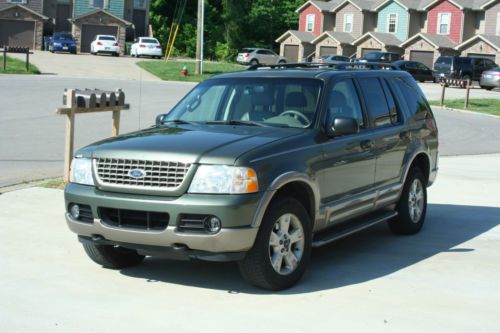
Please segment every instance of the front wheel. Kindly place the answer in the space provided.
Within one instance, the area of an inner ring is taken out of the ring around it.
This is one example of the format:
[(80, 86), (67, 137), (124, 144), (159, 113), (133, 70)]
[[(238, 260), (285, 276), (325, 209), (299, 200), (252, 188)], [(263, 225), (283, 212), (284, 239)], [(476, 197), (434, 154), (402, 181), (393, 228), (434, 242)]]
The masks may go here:
[(98, 264), (108, 268), (117, 269), (133, 266), (140, 264), (145, 258), (143, 255), (139, 255), (137, 251), (124, 248), (118, 246), (108, 245), (98, 245), (91, 243), (83, 243), (84, 250), (89, 257), (91, 259)]
[(398, 214), (395, 218), (389, 220), (388, 223), (390, 228), (394, 233), (407, 235), (419, 233), (425, 221), (427, 205), (427, 194), (426, 190), (427, 182), (422, 172), (419, 168), (412, 168), (407, 176), (400, 199), (396, 207)]
[(311, 231), (311, 220), (305, 209), (300, 202), (292, 198), (282, 198), (272, 203), (266, 212), (253, 247), (239, 264), (240, 271), (245, 280), (258, 287), (271, 290), (281, 290), (291, 287), (300, 279), (304, 272), (310, 257), (312, 240)]

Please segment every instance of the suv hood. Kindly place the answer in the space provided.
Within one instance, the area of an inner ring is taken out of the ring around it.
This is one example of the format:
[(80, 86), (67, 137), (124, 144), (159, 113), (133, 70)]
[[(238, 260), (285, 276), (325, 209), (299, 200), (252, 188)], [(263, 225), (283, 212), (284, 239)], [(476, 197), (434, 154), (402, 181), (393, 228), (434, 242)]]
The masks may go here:
[(221, 164), (232, 165), (240, 155), (256, 148), (284, 138), (300, 134), (304, 130), (287, 128), (216, 125), (182, 125), (175, 127), (166, 127), (154, 128), (131, 133), (108, 139), (95, 143), (79, 150), (76, 155), (91, 158), (112, 158), (169, 161), (188, 163)]

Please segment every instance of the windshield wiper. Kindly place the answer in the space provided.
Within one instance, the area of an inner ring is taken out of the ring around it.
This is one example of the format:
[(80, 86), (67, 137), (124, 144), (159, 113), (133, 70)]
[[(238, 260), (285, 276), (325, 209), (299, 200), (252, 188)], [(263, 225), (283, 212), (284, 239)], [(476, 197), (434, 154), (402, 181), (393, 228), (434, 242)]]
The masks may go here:
[(218, 124), (225, 125), (244, 126), (252, 126), (265, 127), (265, 125), (257, 122), (240, 120), (227, 120), (225, 121), (207, 121), (206, 124)]
[(196, 123), (194, 122), (178, 119), (173, 119), (175, 120), (163, 120), (162, 119), (161, 124), (171, 123), (176, 124), (185, 124), (196, 125)]

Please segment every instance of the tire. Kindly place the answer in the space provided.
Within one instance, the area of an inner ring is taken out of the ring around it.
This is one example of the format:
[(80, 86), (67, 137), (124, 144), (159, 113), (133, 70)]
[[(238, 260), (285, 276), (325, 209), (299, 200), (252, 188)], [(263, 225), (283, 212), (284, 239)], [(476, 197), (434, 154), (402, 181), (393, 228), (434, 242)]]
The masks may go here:
[(277, 63), (280, 64), (285, 64), (288, 63), (284, 60), (281, 60)]
[(112, 245), (98, 245), (90, 243), (83, 243), (83, 246), (86, 253), (94, 262), (107, 268), (115, 269), (119, 269), (127, 267), (134, 266), (139, 264), (143, 261), (145, 257), (139, 254), (134, 250), (127, 249), (120, 247), (116, 247)]
[(394, 218), (388, 221), (389, 228), (396, 234), (409, 235), (418, 233), (421, 229), (425, 221), (427, 205), (427, 194), (426, 190), (427, 182), (422, 172), (419, 168), (414, 167), (410, 170), (404, 185), (402, 193), (396, 208), (398, 215)]
[(259, 65), (259, 64), (258, 60), (254, 59), (252, 59), (249, 64), (250, 66), (254, 66)]
[[(270, 290), (282, 290), (293, 286), (302, 276), (308, 263), (311, 251), (312, 241), (310, 217), (300, 202), (292, 198), (281, 198), (274, 202), (268, 207), (253, 246), (244, 259), (238, 263), (241, 274), (246, 281), (255, 286)], [(288, 220), (289, 229), (284, 233), (282, 224)], [(280, 274), (273, 266), (271, 257), (276, 258), (275, 262)], [(271, 245), (271, 235), (275, 236), (275, 245)], [(299, 259), (296, 263), (290, 265), (291, 261)], [(290, 237), (295, 235), (295, 241)], [(293, 231), (289, 234), (291, 227)]]

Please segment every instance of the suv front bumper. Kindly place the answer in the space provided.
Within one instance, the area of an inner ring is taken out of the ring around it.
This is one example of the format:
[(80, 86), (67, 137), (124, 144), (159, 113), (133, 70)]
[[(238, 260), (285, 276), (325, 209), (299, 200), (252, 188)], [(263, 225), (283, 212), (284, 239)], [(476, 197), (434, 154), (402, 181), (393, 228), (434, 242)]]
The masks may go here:
[[(66, 219), (69, 229), (77, 234), (88, 238), (103, 239), (115, 244), (121, 243), (159, 247), (182, 248), (215, 253), (248, 251), (252, 247), (259, 229), (251, 227), (251, 225), (261, 197), (260, 193), (247, 195), (202, 195), (186, 194), (180, 197), (166, 197), (104, 192), (95, 187), (69, 183), (65, 191)], [(159, 231), (114, 227), (105, 224), (99, 215), (99, 207), (166, 213), (170, 214), (167, 229)], [(222, 229), (215, 234), (205, 233), (193, 233), (177, 230), (180, 214), (202, 214), (218, 216), (222, 223)], [(68, 207), (72, 203), (91, 206), (93, 222), (83, 222), (72, 218), (68, 211)]]

